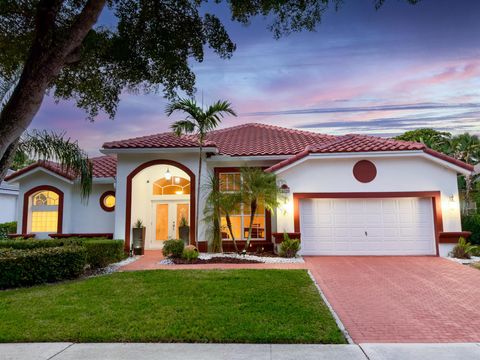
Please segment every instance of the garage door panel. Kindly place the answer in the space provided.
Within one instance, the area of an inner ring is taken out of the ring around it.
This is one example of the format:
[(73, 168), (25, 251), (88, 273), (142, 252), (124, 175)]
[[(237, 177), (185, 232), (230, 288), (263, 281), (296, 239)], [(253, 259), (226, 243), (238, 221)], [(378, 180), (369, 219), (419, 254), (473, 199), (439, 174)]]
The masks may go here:
[(302, 253), (309, 255), (420, 255), (435, 254), (435, 246), (432, 203), (430, 199), (414, 198), (393, 198), (391, 199), (305, 199), (300, 201), (300, 221), (302, 237)]

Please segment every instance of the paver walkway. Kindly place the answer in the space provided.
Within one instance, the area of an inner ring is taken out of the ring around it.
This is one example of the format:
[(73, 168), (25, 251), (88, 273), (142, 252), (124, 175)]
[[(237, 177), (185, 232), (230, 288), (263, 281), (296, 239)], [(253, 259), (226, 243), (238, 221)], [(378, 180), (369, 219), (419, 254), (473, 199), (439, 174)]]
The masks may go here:
[(369, 342), (480, 342), (480, 271), (439, 257), (306, 257), (305, 261), (335, 311), (356, 343)]
[(120, 268), (120, 271), (148, 270), (161, 269), (167, 270), (200, 269), (275, 269), (307, 269), (307, 265), (304, 263), (278, 264), (266, 264), (262, 263), (254, 264), (210, 264), (174, 265), (162, 265), (158, 263), (164, 258), (160, 250), (146, 251), (144, 256), (143, 256), (138, 260)]

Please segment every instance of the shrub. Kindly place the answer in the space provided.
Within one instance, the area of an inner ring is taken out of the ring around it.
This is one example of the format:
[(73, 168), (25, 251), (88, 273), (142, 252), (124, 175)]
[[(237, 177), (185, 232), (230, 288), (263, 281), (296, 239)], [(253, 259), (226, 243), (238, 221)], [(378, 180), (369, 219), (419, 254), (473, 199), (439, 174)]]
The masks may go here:
[(193, 245), (189, 245), (184, 248), (182, 255), (183, 258), (190, 262), (197, 259), (199, 255), (197, 248)]
[(280, 256), (288, 258), (292, 258), (295, 257), (300, 249), (300, 240), (298, 239), (290, 239), (290, 238), (287, 233), (284, 233), (284, 239), (282, 243), (280, 244), (280, 248), (279, 252)]
[(22, 239), (14, 239), (8, 240), (0, 241), (0, 248), (21, 249), (30, 249), (45, 248), (79, 244), (79, 241), (73, 241), (69, 239), (48, 239), (42, 240), (26, 239), (28, 240)]
[(164, 245), (162, 251), (163, 255), (167, 257), (176, 258), (181, 258), (185, 247), (183, 240), (177, 239), (172, 239), (164, 242)]
[(469, 239), (471, 243), (476, 245), (480, 245), (480, 214), (472, 214), (474, 215), (470, 215), (462, 216), (462, 228), (464, 231), (468, 231), (472, 232), (470, 239)]
[(89, 239), (82, 242), (82, 246), (86, 249), (87, 259), (87, 264), (89, 264), (91, 268), (95, 269), (104, 267), (110, 264), (123, 260), (125, 257), (124, 249), (124, 244), (122, 240), (100, 239)]
[(86, 263), (86, 252), (85, 248), (78, 246), (63, 246), (65, 247), (40, 248), (24, 250), (6, 249), (0, 249), (0, 289), (25, 286), (76, 278), (83, 273)]
[(124, 259), (123, 242), (122, 240), (114, 240), (102, 238), (59, 238), (57, 239), (33, 240), (12, 240), (0, 241), (0, 248), (21, 249), (25, 250), (30, 249), (48, 248), (68, 246), (81, 246), (85, 248), (87, 252), (87, 262), (91, 268), (99, 268), (104, 267), (110, 264)]
[(0, 239), (8, 239), (8, 234), (12, 234), (16, 233), (17, 227), (17, 222), (13, 221), (15, 222), (11, 222), (1, 223), (0, 226)]
[(457, 245), (453, 248), (449, 255), (455, 258), (464, 259), (470, 259), (471, 256), (473, 252), (475, 252), (478, 248), (465, 240), (462, 236), (460, 238)]

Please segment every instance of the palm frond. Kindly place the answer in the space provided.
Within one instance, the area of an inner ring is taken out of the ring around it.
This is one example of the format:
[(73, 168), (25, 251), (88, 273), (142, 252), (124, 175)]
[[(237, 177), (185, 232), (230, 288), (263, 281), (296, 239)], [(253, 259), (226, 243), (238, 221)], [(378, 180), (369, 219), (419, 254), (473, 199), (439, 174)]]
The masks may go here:
[(0, 79), (0, 112), (6, 104), (10, 98), (20, 78), (21, 72), (22, 71), (18, 70), (9, 78), (4, 78)]
[(177, 101), (171, 103), (167, 106), (165, 111), (167, 116), (171, 116), (175, 112), (180, 111), (188, 114), (190, 119), (196, 119), (200, 118), (203, 111), (198, 105), (195, 100), (186, 98), (184, 98)]
[(184, 119), (186, 120), (181, 120), (177, 121), (171, 125), (171, 129), (174, 133), (175, 135), (180, 136), (183, 134), (190, 134), (194, 132), (195, 132), (196, 127), (195, 123), (190, 120)]
[(57, 161), (65, 172), (71, 172), (80, 177), (81, 195), (83, 200), (87, 200), (91, 192), (92, 185), (93, 169), (92, 164), (87, 155), (79, 146), (77, 142), (64, 137), (64, 134), (58, 134), (54, 132), (32, 130), (23, 134), (19, 143), (19, 150), (30, 155), (35, 158), (41, 160), (48, 160)]

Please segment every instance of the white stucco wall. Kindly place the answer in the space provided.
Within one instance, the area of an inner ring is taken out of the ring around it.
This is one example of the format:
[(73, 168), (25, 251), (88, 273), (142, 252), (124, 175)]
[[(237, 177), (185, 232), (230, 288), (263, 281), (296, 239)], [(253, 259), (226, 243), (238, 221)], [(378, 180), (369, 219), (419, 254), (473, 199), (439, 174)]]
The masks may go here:
[(28, 176), (24, 177), (19, 181), (20, 185), (17, 212), (17, 220), (18, 218), (17, 230), (18, 234), (22, 232), (23, 202), (24, 194), (34, 187), (45, 185), (53, 186), (62, 191), (64, 195), (63, 206), (63, 219), (62, 233), (97, 233), (113, 232), (114, 226), (114, 212), (105, 212), (100, 206), (99, 200), (104, 191), (110, 190), (114, 190), (113, 184), (94, 184), (92, 188), (92, 192), (87, 203), (80, 202), (80, 190), (79, 186), (51, 175), (42, 171), (37, 171)]
[[(279, 179), (284, 180), (290, 188), (290, 193), (285, 204), (277, 212), (277, 232), (294, 231), (293, 204), (293, 193), (307, 192), (399, 192), (422, 191), (441, 191), (443, 223), (443, 231), (452, 232), (461, 231), (460, 209), (458, 200), (457, 175), (454, 171), (421, 157), (391, 157), (379, 158), (375, 157), (351, 158), (344, 159), (340, 158), (309, 159), (278, 174)], [(372, 182), (364, 184), (355, 179), (352, 172), (354, 164), (361, 159), (373, 161), (377, 169), (377, 176)], [(452, 194), (455, 200), (452, 204), (449, 198)], [(444, 254), (443, 248), (449, 248), (442, 245), (442, 254)]]
[(17, 201), (18, 195), (14, 194), (0, 193), (0, 223), (16, 221), (17, 217)]
[[(115, 214), (115, 229), (114, 236), (118, 239), (125, 239), (126, 194), (126, 188), (127, 176), (139, 166), (151, 160), (171, 160), (179, 163), (190, 169), (196, 176), (195, 182), (197, 181), (198, 175), (198, 153), (176, 153), (151, 154), (119, 154), (117, 157), (117, 181), (116, 190), (117, 202)], [(199, 240), (202, 241), (205, 239), (205, 227), (200, 215), (198, 227), (199, 227)], [(205, 199), (201, 194), (198, 199), (198, 189), (196, 189), (197, 201), (200, 209), (204, 209)], [(206, 181), (208, 174), (205, 160), (202, 167), (202, 175), (203, 181)], [(132, 199), (132, 203), (136, 203), (145, 202), (147, 198)], [(132, 215), (132, 226), (136, 219)]]

